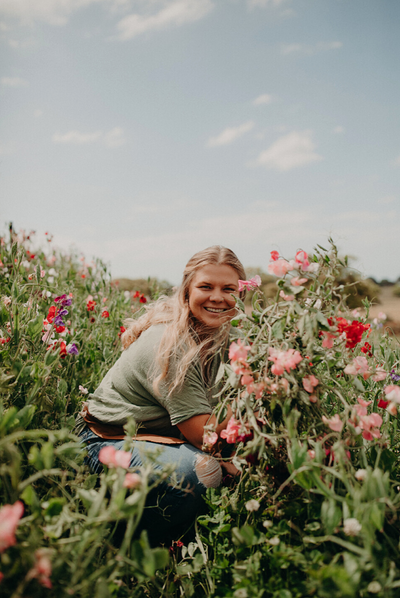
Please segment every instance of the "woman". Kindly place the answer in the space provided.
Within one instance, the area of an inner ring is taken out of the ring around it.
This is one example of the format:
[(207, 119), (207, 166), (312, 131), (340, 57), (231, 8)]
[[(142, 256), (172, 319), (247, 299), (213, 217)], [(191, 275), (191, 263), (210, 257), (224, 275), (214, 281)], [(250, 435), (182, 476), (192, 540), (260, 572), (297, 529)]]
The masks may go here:
[[(131, 416), (139, 425), (139, 433), (136, 437), (130, 463), (131, 469), (143, 465), (144, 455), (156, 452), (158, 465), (173, 463), (180, 484), (162, 483), (154, 497), (149, 497), (148, 504), (157, 503), (161, 510), (158, 515), (146, 509), (142, 524), (149, 532), (167, 534), (179, 524), (188, 526), (195, 518), (207, 487), (217, 487), (221, 482), (222, 474), (219, 461), (201, 451), (205, 424), (216, 423), (212, 411), (216, 403), (214, 383), (223, 350), (227, 348), (230, 328), (229, 322), (236, 313), (234, 296), (240, 296), (238, 281), (246, 278), (243, 266), (232, 251), (220, 246), (213, 246), (194, 255), (184, 269), (182, 284), (171, 298), (162, 298), (148, 308), (147, 312), (137, 320), (130, 321), (128, 328), (122, 337), (124, 352), (89, 399), (77, 421), (78, 432), (87, 445), (89, 467), (96, 472), (103, 470), (98, 455), (103, 446), (112, 445), (117, 449), (122, 449), (124, 433), (122, 427)], [(217, 435), (225, 428), (232, 414), (229, 408), (226, 418), (216, 426)]]

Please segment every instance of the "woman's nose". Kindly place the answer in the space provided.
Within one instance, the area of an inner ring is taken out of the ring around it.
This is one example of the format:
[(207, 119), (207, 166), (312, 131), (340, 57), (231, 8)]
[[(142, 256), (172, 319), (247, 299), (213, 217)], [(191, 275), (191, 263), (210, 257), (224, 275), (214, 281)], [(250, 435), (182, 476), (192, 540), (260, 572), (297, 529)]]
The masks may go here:
[(223, 297), (221, 292), (217, 289), (213, 289), (213, 290), (210, 295), (210, 300), (216, 302), (221, 302), (223, 301)]

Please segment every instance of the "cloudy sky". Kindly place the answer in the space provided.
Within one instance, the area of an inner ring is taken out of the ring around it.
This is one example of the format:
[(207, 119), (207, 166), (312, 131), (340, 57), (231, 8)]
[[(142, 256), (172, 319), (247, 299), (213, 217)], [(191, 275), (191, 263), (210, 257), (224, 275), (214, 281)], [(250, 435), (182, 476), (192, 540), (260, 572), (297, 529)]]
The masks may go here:
[(399, 52), (400, 1), (391, 0), (0, 0), (1, 69), (0, 182), (1, 190), (0, 219), (3, 231), (11, 219), (16, 227), (51, 232), (58, 247), (72, 246), (110, 262), (113, 276), (135, 277), (153, 275), (178, 283), (183, 266), (194, 252), (214, 243), (230, 246), (246, 265), (267, 267), (271, 249), (290, 257), (299, 247), (309, 252), (318, 243), (325, 246), (331, 234), (342, 252), (358, 258), (353, 263), (364, 275), (394, 279), (400, 276), (400, 97)]

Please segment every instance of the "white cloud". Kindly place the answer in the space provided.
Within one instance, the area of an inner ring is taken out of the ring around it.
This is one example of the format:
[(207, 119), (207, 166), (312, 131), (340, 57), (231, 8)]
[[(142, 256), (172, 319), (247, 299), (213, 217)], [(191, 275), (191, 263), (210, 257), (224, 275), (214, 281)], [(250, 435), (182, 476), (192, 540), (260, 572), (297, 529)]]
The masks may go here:
[(271, 103), (273, 99), (271, 95), (269, 94), (262, 94), (253, 100), (252, 104), (256, 106), (262, 105), (269, 104)]
[(72, 14), (94, 3), (107, 3), (114, 4), (114, 0), (0, 0), (0, 10), (5, 17), (18, 19), (23, 24), (32, 24), (37, 21), (46, 23), (57, 26), (61, 26), (66, 24)]
[(19, 77), (2, 77), (1, 80), (1, 84), (6, 87), (23, 87), (28, 85), (27, 81)]
[(125, 144), (125, 141), (123, 129), (120, 127), (115, 127), (104, 135), (104, 141), (106, 146), (112, 148), (120, 147)]
[(249, 121), (237, 127), (228, 127), (217, 136), (216, 137), (212, 137), (208, 140), (207, 145), (209, 147), (213, 147), (225, 145), (229, 144), (233, 142), (242, 136), (249, 131), (254, 127), (254, 121)]
[(336, 134), (341, 134), (345, 133), (345, 129), (344, 127), (339, 125), (340, 126), (336, 126), (333, 130), (333, 133)]
[(341, 49), (343, 46), (342, 42), (338, 41), (332, 42), (321, 42), (315, 45), (299, 44), (294, 43), (292, 44), (283, 44), (281, 47), (281, 52), (283, 55), (298, 54), (308, 55), (310, 56), (320, 52), (332, 50), (337, 49)]
[(92, 133), (84, 133), (74, 130), (68, 132), (64, 134), (57, 133), (53, 135), (53, 143), (66, 144), (83, 145), (98, 142), (102, 143), (109, 148), (117, 148), (123, 145), (126, 141), (124, 137), (124, 133), (122, 127), (116, 127), (108, 132), (97, 131)]
[(268, 5), (272, 5), (277, 6), (286, 0), (248, 0), (247, 3), (250, 8), (257, 7), (265, 7)]
[(294, 131), (276, 140), (267, 150), (260, 153), (255, 164), (282, 171), (287, 171), (297, 167), (303, 166), (313, 162), (322, 160), (322, 157), (314, 151), (315, 145), (312, 139), (312, 135), (311, 131), (306, 131), (300, 132)]
[(214, 5), (211, 0), (174, 0), (165, 3), (165, 7), (153, 14), (131, 14), (121, 19), (117, 25), (119, 40), (127, 40), (150, 31), (161, 30), (173, 27), (178, 27), (188, 23), (194, 22), (203, 18), (213, 9)]

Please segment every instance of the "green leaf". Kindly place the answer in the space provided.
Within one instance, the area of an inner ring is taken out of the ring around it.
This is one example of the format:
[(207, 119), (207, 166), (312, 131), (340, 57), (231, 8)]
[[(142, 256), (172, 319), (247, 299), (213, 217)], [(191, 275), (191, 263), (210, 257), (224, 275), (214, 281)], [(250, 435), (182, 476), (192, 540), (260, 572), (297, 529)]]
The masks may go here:
[(278, 320), (273, 324), (271, 331), (272, 336), (278, 340), (283, 339), (286, 322), (286, 318), (282, 318)]

